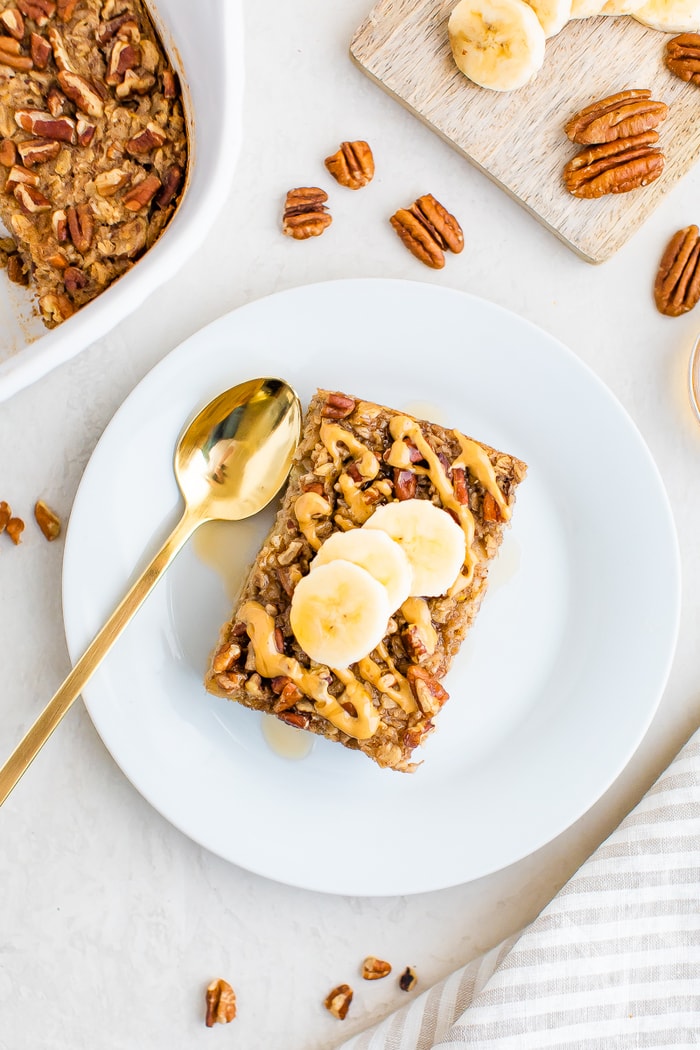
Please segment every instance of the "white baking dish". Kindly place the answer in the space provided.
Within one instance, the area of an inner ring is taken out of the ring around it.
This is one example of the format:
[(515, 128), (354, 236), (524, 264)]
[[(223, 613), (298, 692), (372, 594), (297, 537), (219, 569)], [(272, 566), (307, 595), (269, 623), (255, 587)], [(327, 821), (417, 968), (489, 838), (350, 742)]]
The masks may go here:
[(152, 291), (169, 279), (204, 239), (229, 189), (240, 146), (243, 77), (242, 18), (239, 0), (149, 0), (147, 5), (182, 84), (189, 136), (190, 154), (187, 179), (179, 209), (153, 248), (123, 277), (57, 328), (48, 332), (32, 308), (30, 295), (0, 272), (0, 401), (11, 396), (94, 342), (139, 306)]

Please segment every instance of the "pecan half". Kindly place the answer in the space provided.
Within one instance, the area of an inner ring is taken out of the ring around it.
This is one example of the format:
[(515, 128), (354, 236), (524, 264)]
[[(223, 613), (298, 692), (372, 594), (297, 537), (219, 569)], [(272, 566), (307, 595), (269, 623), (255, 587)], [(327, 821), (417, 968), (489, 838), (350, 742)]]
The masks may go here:
[(65, 116), (55, 118), (48, 112), (37, 110), (16, 110), (15, 115), (15, 121), (20, 128), (38, 137), (62, 141), (75, 145), (77, 140), (75, 122), (72, 118)]
[(572, 141), (579, 144), (597, 145), (638, 135), (653, 129), (666, 118), (669, 109), (665, 103), (652, 100), (650, 91), (646, 89), (634, 89), (615, 94), (596, 102), (577, 113), (565, 124), (565, 132)]
[(693, 83), (700, 86), (700, 33), (683, 33), (668, 41), (666, 46), (665, 63), (670, 71), (684, 81)]
[(390, 963), (372, 956), (364, 958), (362, 969), (362, 977), (366, 980), (376, 980), (381, 979), (389, 975), (392, 969)]
[(457, 220), (432, 195), (428, 194), (417, 199), (409, 209), (400, 209), (391, 217), (390, 222), (402, 241), (412, 254), (430, 268), (440, 269), (444, 267), (445, 261), (444, 251), (449, 249), (455, 253), (461, 252), (463, 247), (463, 233)]
[(64, 271), (63, 275), (64, 285), (67, 293), (73, 295), (78, 291), (86, 287), (88, 280), (87, 276), (84, 271), (77, 267), (73, 266), (68, 266)]
[(58, 81), (66, 96), (74, 102), (79, 110), (96, 119), (101, 117), (104, 112), (104, 103), (96, 88), (84, 77), (68, 70), (60, 70), (57, 75)]
[(6, 525), (6, 531), (12, 542), (16, 545), (20, 544), (21, 540), (21, 535), (25, 527), (24, 521), (20, 518), (15, 516), (10, 518)]
[(345, 1019), (352, 1001), (353, 995), (353, 991), (349, 985), (342, 984), (331, 991), (324, 1001), (324, 1005), (328, 1011), (341, 1020)]
[(4, 500), (0, 502), (0, 535), (5, 529), (12, 517), (12, 512), (9, 504)]
[(34, 138), (18, 143), (17, 148), (24, 167), (32, 167), (38, 164), (44, 163), (56, 157), (61, 149), (61, 144), (57, 141), (53, 141), (46, 139)]
[(70, 206), (66, 211), (66, 216), (70, 237), (77, 251), (84, 254), (88, 251), (92, 243), (94, 228), (94, 221), (92, 211), (89, 204), (81, 204), (76, 207)]
[(23, 182), (18, 184), (14, 188), (13, 193), (21, 208), (28, 215), (39, 214), (51, 210), (51, 203), (39, 189)]
[(149, 122), (144, 129), (127, 141), (126, 146), (126, 150), (133, 155), (142, 155), (151, 152), (153, 149), (161, 147), (167, 140), (167, 136), (159, 125)]
[(327, 169), (340, 185), (356, 190), (365, 186), (372, 180), (375, 170), (373, 155), (371, 149), (366, 141), (359, 140), (350, 142), (342, 142), (338, 151), (333, 155), (326, 158), (324, 163)]
[(406, 676), (419, 706), (424, 713), (430, 715), (437, 713), (450, 696), (436, 678), (423, 668), (412, 664), (407, 669)]
[(327, 398), (321, 410), (321, 417), (337, 420), (347, 418), (355, 410), (356, 404), (355, 399), (336, 393), (330, 393)]
[(287, 192), (282, 223), (283, 233), (295, 239), (306, 239), (321, 235), (331, 224), (332, 218), (328, 211), (325, 203), (328, 199), (328, 195), (321, 189), (317, 187), (298, 187)]
[(35, 504), (34, 513), (36, 521), (46, 539), (50, 542), (54, 540), (60, 535), (61, 525), (59, 517), (45, 502), (40, 500)]
[(207, 1027), (212, 1027), (216, 1023), (230, 1023), (236, 1016), (236, 998), (234, 990), (229, 983), (222, 979), (211, 981), (206, 991), (206, 1010), (205, 1023)]
[(657, 309), (666, 316), (678, 316), (691, 310), (700, 299), (700, 234), (697, 225), (691, 225), (675, 233), (663, 254), (656, 277), (654, 287), (654, 298)]
[(628, 192), (653, 182), (662, 174), (665, 161), (664, 154), (655, 145), (658, 140), (658, 133), (652, 130), (642, 134), (591, 147), (575, 156), (564, 168), (564, 181), (567, 189), (575, 196), (583, 198), (596, 198), (611, 193)]
[(16, 186), (21, 184), (28, 185), (35, 187), (39, 186), (39, 178), (37, 174), (28, 170), (21, 165), (15, 164), (10, 171), (5, 186), (5, 193), (13, 193)]
[(57, 325), (71, 317), (75, 311), (75, 308), (68, 297), (61, 294), (49, 293), (39, 299), (39, 306), (48, 326), (53, 326)]
[(20, 11), (16, 8), (8, 8), (0, 14), (0, 22), (5, 32), (9, 33), (12, 37), (18, 41), (23, 40), (25, 29), (24, 20)]
[(178, 193), (182, 183), (183, 177), (183, 170), (179, 165), (174, 165), (165, 172), (162, 185), (154, 201), (155, 206), (160, 209), (164, 209), (171, 203)]

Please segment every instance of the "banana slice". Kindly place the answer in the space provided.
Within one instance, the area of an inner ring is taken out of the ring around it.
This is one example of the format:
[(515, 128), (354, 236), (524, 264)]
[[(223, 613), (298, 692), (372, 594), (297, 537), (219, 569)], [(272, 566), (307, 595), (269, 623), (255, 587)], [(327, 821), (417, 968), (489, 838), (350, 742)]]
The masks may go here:
[(603, 7), (608, 0), (572, 0), (571, 15), (571, 19), (579, 19), (595, 17), (601, 14)]
[(310, 566), (311, 571), (322, 565), (340, 559), (350, 562), (361, 567), (383, 585), (386, 590), (391, 613), (396, 611), (410, 595), (412, 581), (412, 570), (404, 550), (385, 533), (379, 530), (365, 531), (359, 528), (332, 534), (321, 546)]
[(533, 9), (523, 0), (461, 0), (451, 13), (448, 24), (449, 37), (455, 62), (460, 70), (470, 79), (482, 87), (503, 91), (519, 88), (528, 82), (542, 66), (545, 50), (545, 33)]
[(386, 589), (366, 570), (348, 561), (336, 560), (319, 567), (300, 580), (293, 593), (290, 611), (291, 628), (299, 644), (313, 661), (335, 668), (345, 668), (365, 657), (377, 646), (384, 636), (391, 613)]
[(572, 0), (525, 0), (535, 13), (544, 31), (546, 39), (559, 33), (571, 16)]
[(633, 14), (645, 3), (645, 0), (607, 0), (600, 12), (601, 15), (616, 16), (621, 16)]
[(366, 529), (378, 529), (385, 532), (404, 549), (412, 570), (411, 596), (431, 597), (445, 594), (457, 578), (465, 560), (466, 552), (466, 542), (464, 532), (448, 513), (425, 499), (412, 499), (404, 501), (389, 503), (379, 507), (361, 528)]
[(649, 28), (669, 33), (695, 32), (700, 31), (700, 0), (650, 0), (635, 11), (632, 17)]

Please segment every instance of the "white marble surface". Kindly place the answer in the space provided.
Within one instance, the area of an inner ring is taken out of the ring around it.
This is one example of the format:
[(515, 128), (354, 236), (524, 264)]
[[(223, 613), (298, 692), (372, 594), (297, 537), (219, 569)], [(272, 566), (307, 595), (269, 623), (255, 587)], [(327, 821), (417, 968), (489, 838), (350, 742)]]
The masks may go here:
[[(302, 891), (261, 879), (210, 855), (171, 827), (135, 792), (108, 755), (79, 702), (0, 813), (0, 1046), (1, 1050), (160, 1047), (238, 1046), (251, 1050), (325, 1050), (407, 1000), (393, 980), (362, 985), (356, 967), (367, 952), (416, 968), (422, 989), (531, 920), (654, 779), (700, 720), (697, 668), (700, 593), (700, 428), (688, 408), (685, 371), (700, 312), (672, 321), (655, 313), (650, 288), (660, 253), (673, 230), (699, 219), (700, 167), (684, 179), (622, 252), (598, 269), (584, 263), (361, 74), (348, 59), (348, 42), (372, 0), (246, 6), (247, 81), (243, 151), (219, 220), (199, 254), (185, 263), (178, 277), (100, 343), (0, 407), (0, 495), (26, 518), (41, 495), (67, 519), (83, 468), (113, 411), (149, 368), (191, 332), (230, 309), (276, 290), (336, 276), (392, 276), (429, 281), (474, 292), (520, 313), (564, 341), (607, 383), (636, 421), (661, 470), (676, 517), (682, 556), (684, 593), (679, 645), (666, 692), (648, 735), (615, 785), (576, 825), (538, 853), (493, 876), (453, 889), (408, 898), (350, 899)], [(61, 617), (61, 541), (49, 546), (30, 525), (18, 550), (3, 542), (0, 557), (1, 754), (8, 752), (69, 670)], [(299, 244), (280, 236), (280, 205), (289, 186), (316, 183), (333, 190), (321, 161), (342, 139), (364, 137), (375, 146), (377, 177), (362, 193), (333, 192), (334, 227), (319, 240)], [(386, 217), (427, 190), (450, 207), (465, 226), (466, 249), (439, 273), (426, 270), (404, 251)], [(238, 992), (239, 1016), (233, 1025), (208, 1033), (203, 1024), (203, 989), (216, 975), (228, 978)], [(358, 992), (350, 1015), (342, 1024), (325, 1012), (320, 1001), (340, 981), (354, 983)], [(626, 527), (623, 477), (618, 504), (609, 510), (611, 543), (623, 539)]]

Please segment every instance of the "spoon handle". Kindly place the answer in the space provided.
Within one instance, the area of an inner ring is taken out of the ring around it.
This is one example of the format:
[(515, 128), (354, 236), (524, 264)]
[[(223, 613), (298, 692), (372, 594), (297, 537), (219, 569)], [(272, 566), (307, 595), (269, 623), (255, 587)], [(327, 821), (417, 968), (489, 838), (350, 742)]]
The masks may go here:
[(90, 644), (62, 684), (0, 770), (0, 806), (4, 802), (99, 665), (153, 588), (164, 571), (189, 537), (201, 522), (201, 518), (187, 510), (152, 561), (138, 578)]

